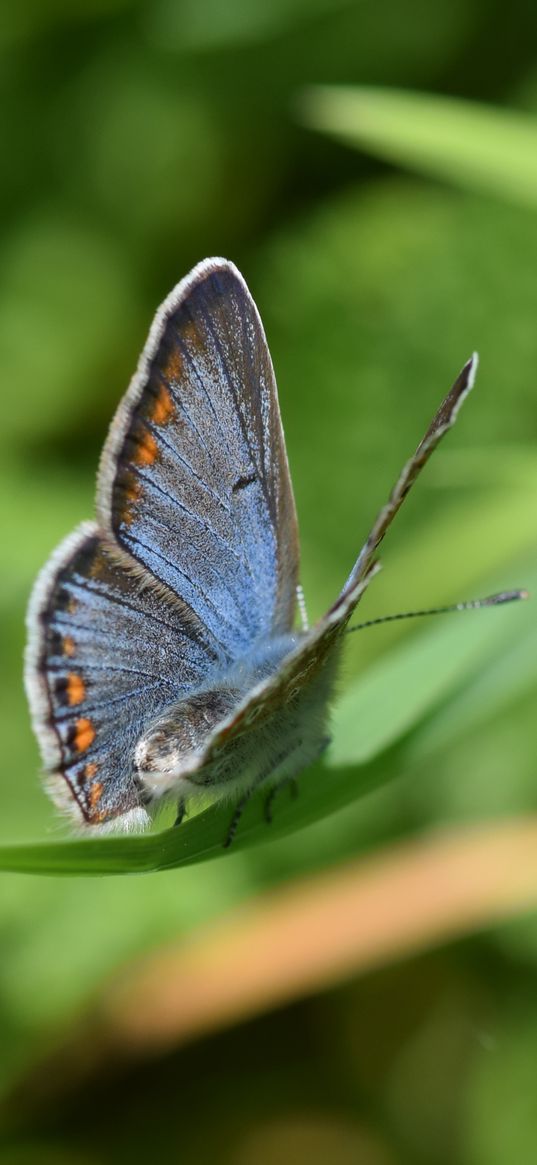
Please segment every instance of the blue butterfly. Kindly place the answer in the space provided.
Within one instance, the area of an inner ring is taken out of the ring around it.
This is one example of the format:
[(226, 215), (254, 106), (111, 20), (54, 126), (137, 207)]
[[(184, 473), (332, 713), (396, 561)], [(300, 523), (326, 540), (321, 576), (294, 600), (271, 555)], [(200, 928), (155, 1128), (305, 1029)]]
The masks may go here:
[(78, 823), (96, 830), (140, 830), (149, 824), (151, 809), (169, 795), (178, 801), (178, 821), (194, 798), (232, 799), (236, 809), (225, 841), (229, 845), (247, 799), (262, 785), (270, 793), (313, 761), (326, 746), (328, 709), (349, 618), (377, 568), (375, 552), (400, 505), (473, 385), (476, 357), (465, 365), (378, 517), (337, 600), (313, 629), (296, 628), (297, 607), (305, 614), (300, 588), (298, 527), (272, 365), (260, 317), (243, 278), (231, 262), (213, 258), (200, 263), (169, 295), (156, 315), (136, 373), (116, 413), (101, 458), (97, 489), (97, 522), (84, 522), (57, 548), (37, 579), (29, 606), (25, 683), (52, 799)]

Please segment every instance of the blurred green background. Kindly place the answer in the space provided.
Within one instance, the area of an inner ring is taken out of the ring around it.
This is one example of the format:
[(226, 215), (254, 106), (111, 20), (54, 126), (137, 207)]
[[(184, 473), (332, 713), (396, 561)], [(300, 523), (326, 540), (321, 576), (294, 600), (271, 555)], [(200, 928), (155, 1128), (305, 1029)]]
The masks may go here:
[[(362, 605), (363, 618), (537, 582), (537, 18), (532, 4), (491, 0), (191, 0), (21, 0), (4, 8), (0, 19), (2, 172), (1, 188), (0, 341), (4, 410), (0, 467), (2, 635), (0, 841), (54, 840), (65, 835), (42, 791), (21, 681), (25, 605), (36, 572), (58, 540), (92, 510), (95, 467), (108, 423), (136, 363), (153, 311), (172, 285), (206, 254), (225, 254), (242, 269), (260, 308), (275, 363), (301, 528), (304, 584), (310, 615), (316, 617), (334, 600), (379, 506), (463, 361), (477, 347), (482, 360), (476, 392), (393, 528), (383, 553), (384, 569)], [(219, 923), (245, 902), (324, 874), (357, 855), (377, 853), (444, 828), (532, 815), (537, 808), (536, 730), (537, 654), (534, 605), (464, 616), (456, 625), (385, 627), (350, 640), (326, 781), (339, 765), (359, 761), (356, 780), (377, 789), (302, 831), (193, 867), (145, 877), (91, 880), (3, 874), (0, 899), (0, 1076), (5, 1161), (19, 1165), (161, 1160), (238, 1165), (329, 1161), (335, 1165), (529, 1165), (537, 1157), (537, 916), (531, 913), (431, 951), (427, 949), (360, 976), (349, 966), (329, 988), (270, 1011), (260, 999), (252, 1018), (142, 1056), (97, 1057), (83, 1015), (106, 997), (114, 975), (137, 968), (139, 959)], [(48, 1068), (52, 1054), (75, 1034), (80, 1075)], [(355, 694), (373, 707), (373, 725), (353, 712)], [(401, 700), (423, 708), (401, 717)], [(430, 707), (420, 694), (424, 687), (438, 692)]]

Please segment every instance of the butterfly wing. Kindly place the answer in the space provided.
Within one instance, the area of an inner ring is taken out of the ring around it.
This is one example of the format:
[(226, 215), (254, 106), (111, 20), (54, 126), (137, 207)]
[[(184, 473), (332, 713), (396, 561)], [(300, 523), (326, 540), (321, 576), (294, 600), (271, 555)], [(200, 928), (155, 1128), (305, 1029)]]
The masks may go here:
[(29, 644), (27, 649), (25, 679), (34, 725), (48, 773), (48, 788), (55, 802), (78, 822), (95, 825), (113, 821), (116, 828), (140, 828), (149, 822), (133, 777), (133, 751), (146, 720), (199, 684), (219, 659), (216, 647), (195, 615), (180, 603), (164, 599), (150, 579), (144, 578), (93, 523), (85, 523), (58, 547), (36, 582), (28, 613)]
[(98, 514), (102, 525), (132, 557), (173, 593), (180, 596), (219, 642), (224, 657), (237, 658), (258, 638), (290, 630), (294, 618), (299, 559), (297, 524), (272, 364), (259, 315), (242, 277), (231, 263), (217, 259), (204, 261), (171, 293), (157, 314), (137, 372), (116, 414), (103, 454), (98, 486)]
[[(283, 662), (278, 671), (267, 680), (257, 685), (237, 709), (207, 740), (204, 752), (198, 762), (200, 767), (216, 760), (231, 743), (253, 729), (257, 731), (273, 717), (277, 718), (282, 708), (295, 704), (297, 708), (297, 736), (316, 731), (319, 741), (323, 738), (322, 708), (316, 704), (314, 694), (317, 689), (327, 705), (346, 626), (365, 590), (379, 568), (374, 556), (387, 530), (416, 479), (442, 438), (454, 424), (460, 408), (473, 386), (477, 365), (475, 354), (464, 367), (434, 417), (415, 453), (405, 466), (386, 504), (380, 512), (343, 589), (334, 604)], [(304, 718), (309, 716), (313, 705), (312, 725), (304, 724)], [(328, 684), (323, 684), (323, 673), (328, 674)]]

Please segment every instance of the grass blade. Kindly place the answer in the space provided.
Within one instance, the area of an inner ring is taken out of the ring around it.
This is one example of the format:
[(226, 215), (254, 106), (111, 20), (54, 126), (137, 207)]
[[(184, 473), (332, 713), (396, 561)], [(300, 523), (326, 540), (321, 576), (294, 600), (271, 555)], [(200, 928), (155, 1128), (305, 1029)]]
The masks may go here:
[(516, 203), (537, 207), (537, 119), (527, 114), (419, 92), (368, 87), (332, 87), (316, 86), (308, 89), (300, 99), (300, 118), (310, 127), (327, 133), (350, 145), (369, 152), (381, 158), (460, 185), (500, 195)]

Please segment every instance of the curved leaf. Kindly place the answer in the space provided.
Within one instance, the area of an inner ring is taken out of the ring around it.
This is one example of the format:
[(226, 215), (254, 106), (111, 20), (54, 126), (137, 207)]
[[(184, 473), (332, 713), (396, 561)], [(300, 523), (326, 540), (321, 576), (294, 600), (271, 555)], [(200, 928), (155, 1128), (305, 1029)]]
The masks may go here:
[(310, 126), (330, 134), (345, 142), (383, 158), (464, 186), (499, 194), (517, 203), (537, 207), (537, 120), (527, 114), (429, 94), (402, 90), (361, 87), (332, 87), (316, 86), (308, 89), (301, 100), (300, 111), (303, 120)]

